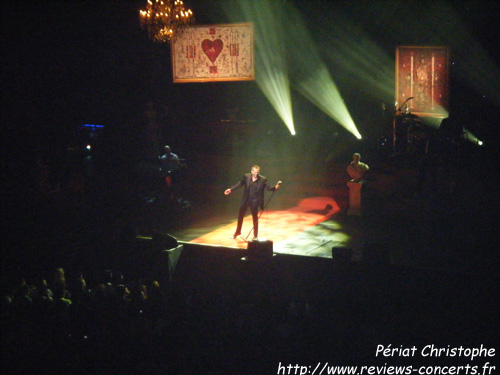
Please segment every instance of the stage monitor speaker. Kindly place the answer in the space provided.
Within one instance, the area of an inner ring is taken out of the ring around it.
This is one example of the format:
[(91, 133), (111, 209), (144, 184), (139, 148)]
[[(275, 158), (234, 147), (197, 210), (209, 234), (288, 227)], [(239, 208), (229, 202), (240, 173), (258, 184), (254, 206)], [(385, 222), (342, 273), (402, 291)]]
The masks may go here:
[(247, 248), (249, 252), (248, 257), (252, 259), (263, 259), (272, 258), (273, 254), (273, 241), (268, 240), (264, 240), (260, 241), (254, 241), (248, 242), (248, 246)]
[(162, 249), (163, 250), (173, 249), (177, 247), (178, 246), (178, 242), (176, 238), (168, 234), (164, 235), (156, 232), (154, 232), (152, 236), (152, 240), (154, 245), (155, 246)]
[(349, 247), (333, 247), (332, 250), (332, 259), (338, 261), (350, 261), (352, 257), (353, 251), (353, 249)]

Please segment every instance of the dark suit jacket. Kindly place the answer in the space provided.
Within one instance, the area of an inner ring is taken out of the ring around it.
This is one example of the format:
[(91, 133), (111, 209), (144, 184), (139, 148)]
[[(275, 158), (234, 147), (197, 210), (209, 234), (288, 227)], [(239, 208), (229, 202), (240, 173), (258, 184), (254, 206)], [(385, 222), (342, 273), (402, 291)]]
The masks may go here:
[[(264, 190), (274, 191), (276, 186), (270, 186), (268, 182), (266, 177), (259, 174), (258, 185), (257, 189), (258, 199), (258, 205), (262, 210), (264, 207)], [(249, 193), (250, 188), (250, 184), (252, 180), (252, 176), (249, 172), (243, 176), (241, 180), (232, 187), (230, 189), (233, 191), (243, 186), (244, 188), (244, 192), (241, 201), (241, 206), (245, 205), (247, 201)]]

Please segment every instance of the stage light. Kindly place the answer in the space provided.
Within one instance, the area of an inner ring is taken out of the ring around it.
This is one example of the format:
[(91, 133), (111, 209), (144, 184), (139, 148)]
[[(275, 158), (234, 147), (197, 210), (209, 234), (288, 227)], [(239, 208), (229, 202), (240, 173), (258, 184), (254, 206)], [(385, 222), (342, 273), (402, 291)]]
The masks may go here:
[(294, 123), (293, 118), (291, 96), (288, 77), (286, 71), (286, 67), (281, 66), (282, 71), (277, 70), (272, 68), (275, 56), (263, 55), (260, 60), (264, 62), (261, 69), (256, 75), (256, 80), (257, 84), (268, 100), (276, 111), (287, 127), (292, 135), (295, 135)]
[[(457, 78), (465, 81), (486, 99), (497, 106), (500, 105), (500, 70), (498, 65), (482, 45), (482, 41), (478, 41), (469, 31), (469, 28), (463, 23), (461, 15), (455, 10), (453, 5), (442, 2), (436, 2), (434, 10), (434, 13), (447, 16), (435, 19), (435, 29), (439, 29), (442, 37), (445, 42), (451, 49), (454, 59), (457, 63), (454, 72)], [(466, 45), (466, 50), (462, 47)]]
[(300, 93), (333, 119), (354, 135), (358, 139), (362, 138), (342, 98), (340, 93), (337, 88), (325, 66), (323, 65), (308, 79), (297, 83), (296, 87)]
[(256, 82), (260, 89), (287, 127), (292, 135), (295, 135), (290, 86), (288, 74), (289, 74), (286, 58), (286, 50), (284, 47), (283, 42), (286, 38), (282, 28), (281, 23), (278, 17), (281, 13), (280, 3), (262, 1), (241, 1), (237, 3), (245, 17), (254, 23), (255, 39), (255, 48)]
[(290, 5), (286, 8), (286, 34), (289, 42), (289, 62), (293, 65), (294, 72), (292, 75), (294, 88), (312, 103), (350, 132), (357, 138), (361, 140), (361, 135), (358, 130), (336, 85), (326, 65), (316, 47), (314, 42), (299, 13), (295, 8)]
[(465, 139), (479, 146), (482, 146), (483, 144), (484, 143), (480, 140), (472, 133), (468, 130), (464, 128), (463, 131), (464, 132), (463, 135)]

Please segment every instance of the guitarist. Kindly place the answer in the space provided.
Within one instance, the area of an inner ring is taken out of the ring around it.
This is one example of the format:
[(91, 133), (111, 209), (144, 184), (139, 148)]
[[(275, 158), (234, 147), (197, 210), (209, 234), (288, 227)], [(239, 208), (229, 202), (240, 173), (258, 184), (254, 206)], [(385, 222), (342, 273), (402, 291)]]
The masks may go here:
[(274, 186), (269, 185), (266, 177), (260, 174), (260, 168), (257, 164), (251, 167), (251, 173), (244, 174), (240, 181), (230, 188), (224, 191), (224, 195), (229, 195), (235, 190), (241, 187), (244, 187), (244, 192), (241, 200), (236, 231), (230, 239), (234, 239), (241, 235), (243, 219), (249, 207), (252, 214), (254, 235), (253, 240), (257, 240), (258, 236), (258, 212), (259, 208), (264, 209), (264, 190), (275, 191), (279, 189), (279, 183)]

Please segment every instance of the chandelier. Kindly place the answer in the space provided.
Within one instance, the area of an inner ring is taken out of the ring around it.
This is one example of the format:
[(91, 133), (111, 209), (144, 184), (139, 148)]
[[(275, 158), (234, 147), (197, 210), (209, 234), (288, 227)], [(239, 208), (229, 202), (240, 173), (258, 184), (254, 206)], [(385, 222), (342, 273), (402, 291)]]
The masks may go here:
[(156, 42), (166, 42), (172, 40), (182, 33), (183, 29), (188, 25), (194, 22), (194, 16), (190, 9), (186, 10), (182, 0), (147, 0), (146, 10), (140, 10), (139, 16), (142, 29), (147, 29), (150, 39)]

